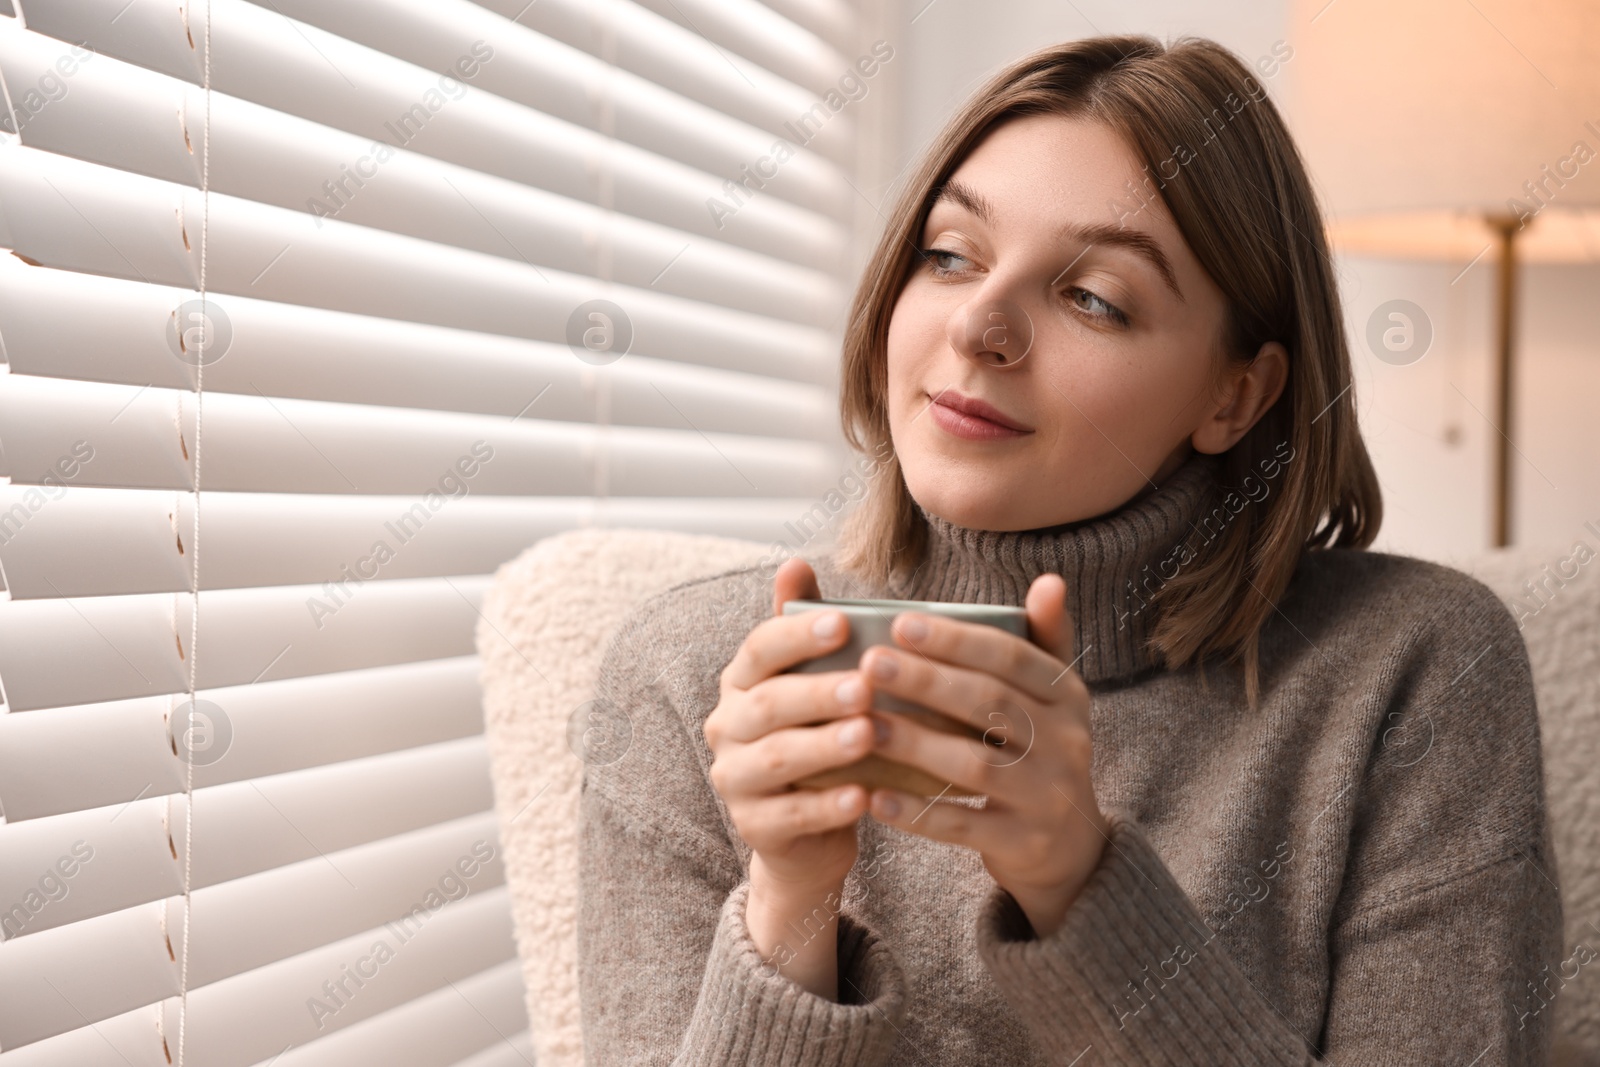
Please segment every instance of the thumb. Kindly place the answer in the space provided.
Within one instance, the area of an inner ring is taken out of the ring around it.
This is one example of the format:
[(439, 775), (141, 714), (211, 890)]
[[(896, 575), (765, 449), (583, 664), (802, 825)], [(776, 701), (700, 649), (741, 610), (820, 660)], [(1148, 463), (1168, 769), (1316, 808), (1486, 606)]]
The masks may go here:
[(1032, 582), (1025, 599), (1025, 609), (1029, 624), (1030, 638), (1033, 642), (1059, 658), (1065, 664), (1072, 664), (1077, 659), (1076, 640), (1074, 624), (1066, 609), (1066, 583), (1060, 574), (1048, 573), (1039, 576)]
[(791, 557), (780, 566), (774, 575), (774, 615), (781, 615), (786, 602), (796, 599), (820, 599), (821, 593), (814, 571), (809, 563), (800, 557)]

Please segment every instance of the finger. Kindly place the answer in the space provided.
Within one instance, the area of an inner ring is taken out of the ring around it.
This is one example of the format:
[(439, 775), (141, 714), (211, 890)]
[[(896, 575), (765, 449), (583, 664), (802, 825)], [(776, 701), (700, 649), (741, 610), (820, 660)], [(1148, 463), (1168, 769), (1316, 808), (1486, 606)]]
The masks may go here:
[(797, 780), (825, 770), (854, 763), (869, 753), (872, 746), (872, 724), (865, 714), (822, 726), (789, 728), (773, 732), (749, 744), (739, 746), (714, 761), (712, 770), (718, 772), (714, 785), (723, 796), (764, 795), (787, 789)]
[(975, 848), (997, 841), (999, 813), (915, 796), (897, 790), (875, 789), (871, 795), (868, 813), (876, 820), (932, 839)]
[[(1045, 648), (993, 626), (958, 620), (928, 613), (907, 611), (897, 616), (891, 630), (902, 656), (929, 662), (937, 670), (948, 664), (983, 672), (1004, 679), (1019, 690), (1041, 700), (1057, 698), (1060, 691), (1052, 691), (1052, 682), (1060, 676), (1065, 664)], [(926, 627), (921, 637), (910, 631), (918, 621)]]
[(848, 641), (849, 625), (847, 617), (838, 610), (816, 610), (787, 615), (775, 615), (753, 627), (721, 674), (722, 685), (745, 690), (794, 666), (842, 647)]
[(748, 744), (782, 728), (809, 725), (864, 711), (871, 705), (871, 689), (856, 670), (815, 673), (778, 674), (753, 686), (736, 705), (734, 714), (721, 725), (720, 737)]
[(737, 826), (742, 839), (757, 851), (785, 844), (800, 836), (825, 832), (855, 823), (866, 810), (868, 791), (860, 785), (852, 784), (825, 790), (802, 790), (754, 800), (742, 806)]
[(1047, 573), (1038, 576), (1031, 584), (1025, 599), (1025, 608), (1029, 622), (1030, 639), (1066, 665), (1075, 665), (1078, 658), (1074, 621), (1069, 614), (1066, 605), (1067, 585), (1062, 575)]
[[(867, 648), (859, 662), (862, 675), (874, 692), (884, 693), (939, 713), (966, 728), (984, 732), (994, 727), (997, 714), (1031, 736), (1032, 722), (1028, 708), (1038, 701), (999, 676), (1002, 668), (979, 670), (930, 659), (922, 655), (880, 645)], [(1026, 643), (1012, 636), (1013, 643), (1027, 649)], [(1035, 648), (1027, 655), (1044, 655)]]
[(872, 746), (872, 754), (921, 770), (938, 779), (958, 786), (974, 794), (1004, 801), (1013, 790), (1022, 788), (1025, 784), (1015, 772), (1008, 771), (1028, 752), (1033, 740), (1031, 731), (1014, 741), (1008, 738), (1000, 745), (976, 738), (946, 733), (923, 725), (908, 717), (891, 712), (875, 712), (872, 717), (882, 730)]
[(782, 616), (784, 604), (793, 599), (821, 599), (821, 593), (814, 571), (808, 562), (799, 557), (791, 557), (779, 567), (774, 576), (774, 615)]

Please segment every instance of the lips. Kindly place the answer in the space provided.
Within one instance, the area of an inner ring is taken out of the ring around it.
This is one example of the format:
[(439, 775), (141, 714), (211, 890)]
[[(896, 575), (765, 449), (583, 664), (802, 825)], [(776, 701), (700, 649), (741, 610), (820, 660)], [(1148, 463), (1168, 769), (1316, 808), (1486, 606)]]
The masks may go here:
[(969, 417), (983, 420), (1020, 433), (1032, 432), (1032, 428), (1008, 416), (998, 408), (976, 397), (969, 397), (948, 388), (932, 398), (934, 403), (951, 409)]

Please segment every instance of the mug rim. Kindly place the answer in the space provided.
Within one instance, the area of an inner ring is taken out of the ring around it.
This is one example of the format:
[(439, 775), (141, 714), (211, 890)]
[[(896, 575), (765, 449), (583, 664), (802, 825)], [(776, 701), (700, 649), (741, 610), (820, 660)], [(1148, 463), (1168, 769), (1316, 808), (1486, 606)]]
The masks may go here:
[(1026, 608), (1011, 605), (977, 604), (958, 602), (927, 601), (869, 598), (799, 598), (785, 602), (784, 613), (788, 615), (790, 605), (797, 605), (838, 608), (844, 610), (854, 608), (878, 611), (886, 610), (895, 612), (918, 611), (951, 616), (988, 615), (1026, 615)]

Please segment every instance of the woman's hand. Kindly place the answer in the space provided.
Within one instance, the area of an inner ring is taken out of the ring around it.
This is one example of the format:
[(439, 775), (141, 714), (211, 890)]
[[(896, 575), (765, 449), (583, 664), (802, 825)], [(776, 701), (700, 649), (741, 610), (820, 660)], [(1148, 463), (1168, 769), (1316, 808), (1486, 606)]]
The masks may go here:
[(1065, 609), (1065, 583), (1059, 575), (1045, 574), (1033, 581), (1025, 601), (1033, 643), (994, 627), (917, 612), (901, 613), (891, 630), (899, 648), (871, 647), (859, 662), (872, 687), (985, 730), (989, 744), (927, 728), (891, 712), (874, 712), (873, 718), (888, 726), (888, 737), (872, 750), (988, 797), (981, 811), (885, 789), (873, 790), (871, 814), (880, 821), (917, 834), (978, 850), (991, 877), (1017, 901), (1041, 939), (1055, 930), (1101, 858), (1109, 826), (1096, 801), (1091, 780), (1090, 695), (1077, 671), (1072, 626)]
[(848, 639), (849, 623), (840, 611), (817, 611), (784, 616), (781, 608), (789, 599), (821, 597), (813, 570), (804, 560), (792, 559), (781, 565), (774, 579), (774, 615), (753, 628), (721, 675), (719, 703), (704, 722), (703, 733), (714, 755), (709, 775), (741, 837), (752, 849), (745, 920), (758, 949), (780, 972), (821, 997), (837, 999), (836, 936), (812, 937), (797, 947), (783, 941), (789, 931), (813, 924), (819, 908), (839, 912), (834, 902), (858, 856), (857, 822), (867, 806), (867, 789), (855, 784), (824, 790), (794, 787), (796, 779), (861, 759), (871, 748), (870, 689), (857, 671), (782, 674), (784, 669), (839, 649)]

